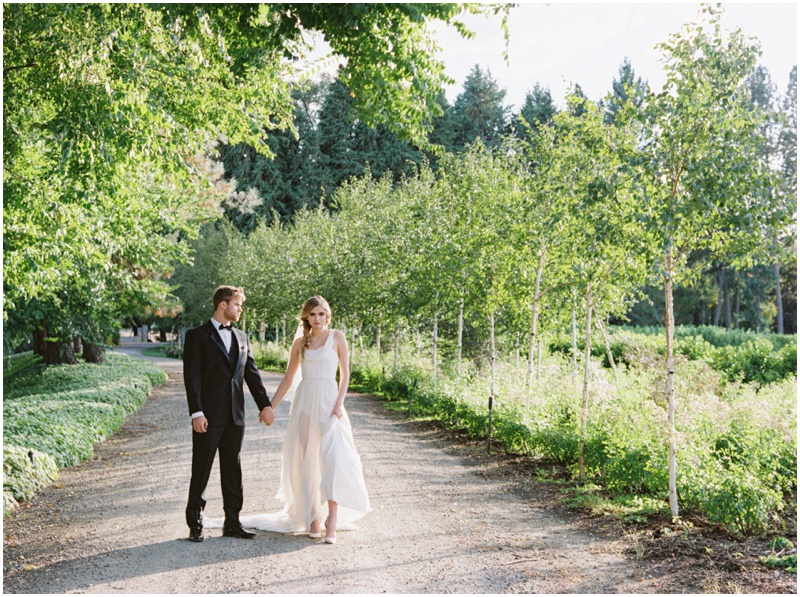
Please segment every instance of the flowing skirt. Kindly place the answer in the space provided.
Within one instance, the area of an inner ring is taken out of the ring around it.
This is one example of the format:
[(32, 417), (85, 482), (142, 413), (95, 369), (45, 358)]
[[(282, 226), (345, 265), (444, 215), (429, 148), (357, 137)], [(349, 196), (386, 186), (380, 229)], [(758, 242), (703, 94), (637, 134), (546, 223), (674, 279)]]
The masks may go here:
[[(239, 519), (244, 527), (283, 533), (305, 532), (314, 520), (327, 518), (329, 500), (338, 502), (337, 530), (357, 530), (354, 522), (372, 510), (364, 480), (361, 460), (354, 443), (350, 421), (346, 411), (341, 419), (331, 415), (339, 391), (333, 378), (303, 378), (298, 387), (293, 400), (283, 449), (280, 487), (276, 497), (284, 503), (283, 511), (272, 513), (243, 516)], [(216, 520), (206, 519), (206, 526), (213, 526)]]

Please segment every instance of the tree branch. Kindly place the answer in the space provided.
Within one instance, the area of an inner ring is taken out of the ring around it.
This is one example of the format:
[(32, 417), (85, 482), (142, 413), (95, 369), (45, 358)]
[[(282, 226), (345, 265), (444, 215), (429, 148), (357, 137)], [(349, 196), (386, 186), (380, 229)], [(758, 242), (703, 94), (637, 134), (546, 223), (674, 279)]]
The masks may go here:
[(3, 70), (3, 74), (4, 76), (8, 73), (14, 70), (23, 69), (21, 68), (26, 68), (39, 67), (38, 63), (33, 62), (22, 65), (14, 66), (13, 66)]

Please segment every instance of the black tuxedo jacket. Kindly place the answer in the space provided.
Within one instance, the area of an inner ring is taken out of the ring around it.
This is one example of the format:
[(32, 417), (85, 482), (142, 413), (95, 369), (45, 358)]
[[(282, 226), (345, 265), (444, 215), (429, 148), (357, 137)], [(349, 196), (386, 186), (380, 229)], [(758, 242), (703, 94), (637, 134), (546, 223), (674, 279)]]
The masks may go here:
[(244, 383), (246, 383), (260, 410), (271, 404), (255, 363), (249, 341), (245, 333), (233, 327), (232, 332), (238, 344), (238, 354), (231, 360), (219, 334), (210, 321), (203, 325), (188, 331), (185, 338), (183, 359), (184, 369), (184, 380), (190, 415), (201, 410), (211, 426), (227, 425), (229, 413), (234, 426), (244, 426)]

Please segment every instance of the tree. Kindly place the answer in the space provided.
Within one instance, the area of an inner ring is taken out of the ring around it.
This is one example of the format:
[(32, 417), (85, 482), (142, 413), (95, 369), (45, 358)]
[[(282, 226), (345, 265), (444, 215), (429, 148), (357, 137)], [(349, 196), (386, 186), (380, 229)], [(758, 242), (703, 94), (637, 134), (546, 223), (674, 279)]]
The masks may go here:
[(666, 337), (666, 392), (668, 400), (669, 442), (669, 501), (673, 517), (678, 515), (676, 476), (677, 440), (675, 426), (673, 289), (685, 272), (687, 257), (693, 249), (707, 249), (712, 256), (733, 256), (745, 262), (763, 250), (762, 230), (765, 225), (778, 225), (789, 217), (769, 191), (771, 181), (761, 162), (754, 157), (762, 141), (760, 115), (751, 109), (743, 84), (755, 65), (758, 48), (738, 31), (723, 35), (718, 8), (703, 6), (701, 22), (687, 25), (660, 46), (664, 54), (667, 81), (662, 92), (650, 96), (645, 110), (647, 139), (642, 148), (644, 176), (641, 180), (642, 213), (650, 230), (659, 237), (660, 271), (664, 286)]
[(628, 58), (626, 57), (619, 69), (618, 74), (619, 78), (613, 80), (612, 87), (612, 93), (606, 102), (606, 112), (605, 114), (606, 122), (610, 124), (615, 121), (617, 112), (626, 104), (630, 104), (637, 108), (642, 106), (647, 96), (648, 90), (647, 82), (636, 76), (632, 66)]
[(464, 82), (463, 90), (457, 97), (453, 107), (453, 124), (454, 136), (453, 145), (456, 150), (461, 151), (478, 139), (487, 147), (493, 147), (499, 145), (509, 110), (503, 103), (507, 91), (499, 88), (488, 69), (484, 72), (479, 66), (475, 65)]
[(241, 230), (247, 233), (252, 232), (260, 221), (270, 224), (275, 213), (283, 221), (288, 221), (298, 210), (319, 205), (323, 197), (323, 171), (320, 165), (320, 153), (317, 129), (317, 115), (330, 82), (323, 80), (315, 83), (307, 83), (294, 89), (293, 130), (267, 130), (265, 142), (273, 156), (265, 155), (247, 143), (232, 145), (223, 143), (218, 147), (220, 159), (225, 166), (225, 177), (235, 183), (237, 190), (223, 204), (226, 216)]
[[(794, 202), (794, 209), (796, 213), (797, 181), (797, 103), (796, 84), (797, 66), (791, 70), (789, 83), (781, 105), (783, 117), (782, 125), (778, 137), (778, 151), (780, 163), (781, 183), (778, 191)], [(776, 304), (777, 308), (776, 323), (776, 331), (784, 334), (786, 313), (792, 314), (794, 322), (793, 328), (796, 333), (796, 303), (785, 305), (783, 296), (781, 268), (776, 255), (776, 259), (773, 266)], [(796, 229), (776, 231), (773, 240), (773, 247), (776, 253), (788, 254), (792, 260), (796, 272)], [(797, 277), (789, 275), (786, 280), (791, 284)], [(792, 292), (796, 298), (796, 281)]]
[(399, 182), (403, 177), (412, 173), (415, 166), (421, 159), (420, 153), (406, 142), (401, 140), (384, 125), (373, 127), (358, 119), (352, 91), (338, 78), (329, 88), (323, 102), (319, 117), (318, 138), (320, 158), (320, 174), (326, 194), (326, 201), (329, 201), (335, 191), (344, 181), (361, 176), (368, 170), (379, 178), (389, 171), (394, 182)]
[(511, 134), (518, 138), (531, 142), (537, 130), (552, 123), (554, 117), (558, 110), (552, 99), (549, 88), (542, 87), (537, 83), (532, 90), (527, 93), (522, 107), (516, 117), (511, 119), (510, 128)]
[[(358, 118), (372, 125), (382, 124), (403, 137), (423, 142), (439, 107), (436, 98), (446, 78), (443, 64), (435, 57), (429, 21), (438, 20), (464, 28), (455, 19), (464, 8), (455, 4), (215, 4), (11, 4), (4, 6), (4, 245), (5, 283), (4, 322), (7, 326), (12, 312), (17, 321), (53, 340), (64, 353), (77, 332), (98, 343), (97, 334), (74, 323), (66, 305), (86, 305), (86, 321), (113, 322), (120, 279), (140, 296), (168, 291), (158, 276), (168, 258), (187, 259), (181, 240), (195, 235), (199, 223), (217, 214), (222, 196), (207, 196), (216, 178), (195, 163), (221, 139), (233, 144), (246, 143), (264, 154), (271, 153), (263, 133), (292, 127), (293, 106), (290, 80), (298, 74), (292, 61), (307, 50), (304, 40), (307, 31), (319, 30), (343, 62), (342, 76), (355, 97)], [(79, 296), (64, 271), (73, 276), (95, 272), (97, 283), (86, 286)], [(131, 235), (125, 221), (152, 218), (149, 234)], [(110, 288), (112, 302), (86, 299), (100, 288)], [(492, 11), (496, 7), (471, 7), (470, 11)], [(142, 192), (141, 180), (150, 180), (148, 192)], [(170, 214), (162, 215), (163, 204), (170, 204)], [(43, 248), (41, 238), (55, 239)], [(239, 200), (255, 203), (246, 193)]]

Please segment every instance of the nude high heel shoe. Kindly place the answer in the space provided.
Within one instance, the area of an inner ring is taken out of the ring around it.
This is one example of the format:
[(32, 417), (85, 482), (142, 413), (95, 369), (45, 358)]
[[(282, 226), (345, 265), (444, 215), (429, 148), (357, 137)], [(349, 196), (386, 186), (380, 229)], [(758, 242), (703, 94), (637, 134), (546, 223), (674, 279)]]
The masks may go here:
[[(313, 539), (317, 539), (321, 538), (320, 522), (318, 519), (311, 523), (311, 527), (309, 530), (308, 536)], [(313, 529), (316, 524), (318, 530), (314, 531)]]
[[(336, 544), (336, 538), (335, 534), (336, 528), (335, 522), (331, 525), (329, 517), (325, 523), (326, 531), (326, 535), (323, 541), (327, 544)], [(332, 531), (333, 534), (330, 536), (327, 535)]]

